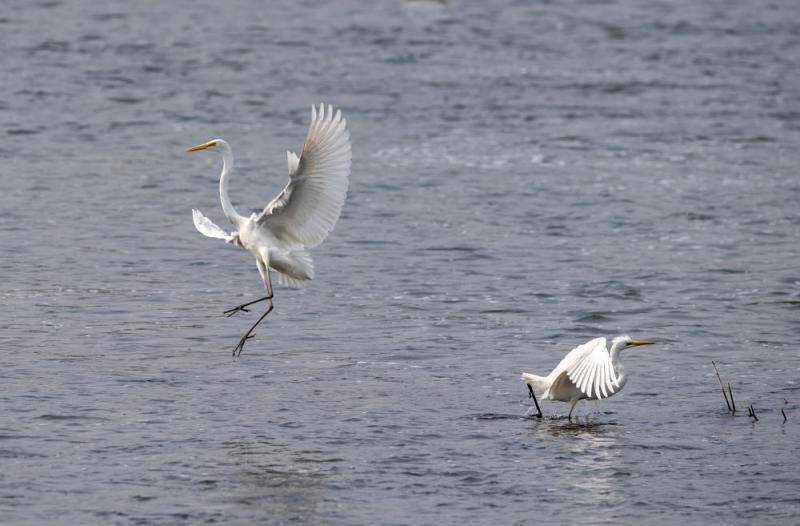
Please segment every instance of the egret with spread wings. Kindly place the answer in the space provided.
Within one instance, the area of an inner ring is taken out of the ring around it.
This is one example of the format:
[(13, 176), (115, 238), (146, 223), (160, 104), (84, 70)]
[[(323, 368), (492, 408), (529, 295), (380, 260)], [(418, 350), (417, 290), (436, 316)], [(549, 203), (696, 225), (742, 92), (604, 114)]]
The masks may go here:
[(606, 338), (597, 338), (575, 348), (566, 355), (546, 378), (528, 373), (522, 373), (522, 379), (532, 390), (532, 394), (539, 398), (567, 402), (571, 404), (569, 416), (570, 420), (574, 408), (580, 399), (598, 400), (607, 398), (619, 392), (627, 381), (627, 375), (620, 360), (621, 351), (629, 347), (653, 344), (652, 340), (634, 339), (627, 335), (614, 337), (609, 348)]
[(334, 114), (333, 106), (320, 105), (319, 109), (312, 107), (310, 124), (300, 156), (287, 151), (289, 181), (281, 192), (259, 213), (244, 217), (237, 212), (228, 196), (228, 185), (233, 166), (233, 156), (229, 144), (220, 138), (187, 149), (187, 151), (216, 150), (222, 154), (223, 165), (219, 183), (220, 199), (224, 214), (235, 227), (235, 231), (227, 233), (197, 210), (192, 210), (196, 229), (205, 236), (221, 239), (247, 250), (255, 257), (258, 269), (267, 295), (224, 312), (230, 317), (240, 311), (248, 312), (247, 306), (263, 301), (268, 301), (268, 308), (244, 335), (232, 352), (235, 356), (241, 353), (247, 340), (253, 337), (254, 328), (273, 310), (273, 290), (270, 275), (270, 268), (277, 273), (279, 283), (293, 287), (313, 278), (314, 272), (311, 255), (308, 250), (322, 243), (336, 224), (347, 194), (351, 160), (351, 149), (346, 122), (338, 109)]

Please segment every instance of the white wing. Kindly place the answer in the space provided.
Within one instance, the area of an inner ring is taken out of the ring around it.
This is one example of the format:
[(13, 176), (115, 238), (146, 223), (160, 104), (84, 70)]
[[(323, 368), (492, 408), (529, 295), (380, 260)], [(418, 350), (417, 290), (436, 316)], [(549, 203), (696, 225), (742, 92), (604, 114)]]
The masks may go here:
[(597, 338), (572, 350), (562, 362), (565, 366), (562, 372), (566, 372), (569, 379), (575, 386), (589, 398), (603, 399), (614, 394), (620, 386), (607, 348), (605, 338)]
[(235, 236), (227, 233), (209, 219), (202, 214), (199, 210), (193, 209), (192, 211), (194, 224), (197, 230), (202, 234), (208, 237), (222, 239), (228, 242), (232, 242)]
[(270, 202), (258, 218), (258, 224), (267, 228), (277, 237), (285, 241), (311, 247), (318, 245), (325, 239), (338, 220), (347, 192), (351, 161), (351, 149), (348, 130), (339, 110), (334, 114), (332, 106), (319, 105), (319, 113), (313, 106), (309, 129), (299, 159), (292, 151), (287, 153), (290, 180), (281, 193)]

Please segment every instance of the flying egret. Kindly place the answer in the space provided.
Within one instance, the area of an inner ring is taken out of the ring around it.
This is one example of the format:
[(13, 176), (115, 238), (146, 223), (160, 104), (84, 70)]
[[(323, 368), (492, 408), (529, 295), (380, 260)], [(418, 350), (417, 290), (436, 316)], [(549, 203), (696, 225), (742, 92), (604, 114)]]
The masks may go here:
[(627, 375), (620, 360), (620, 352), (629, 347), (653, 344), (654, 340), (634, 339), (627, 335), (614, 337), (608, 349), (606, 338), (596, 338), (571, 350), (546, 378), (528, 373), (522, 373), (522, 380), (531, 387), (535, 396), (545, 399), (567, 402), (571, 404), (569, 419), (578, 401), (582, 399), (597, 400), (607, 398), (619, 392), (627, 381)]
[(252, 332), (273, 309), (273, 290), (270, 275), (270, 268), (277, 272), (279, 284), (294, 287), (313, 278), (314, 272), (311, 255), (308, 250), (322, 243), (336, 224), (346, 197), (351, 163), (351, 147), (346, 122), (338, 109), (334, 114), (333, 106), (321, 104), (318, 110), (312, 106), (310, 123), (300, 157), (287, 150), (289, 181), (281, 192), (259, 213), (244, 217), (237, 212), (228, 195), (228, 185), (233, 166), (232, 150), (227, 142), (220, 138), (186, 149), (190, 152), (209, 149), (220, 151), (223, 162), (219, 183), (220, 197), (223, 213), (237, 229), (228, 234), (197, 210), (193, 210), (194, 225), (200, 233), (208, 237), (221, 239), (247, 250), (255, 257), (257, 266), (266, 291), (266, 296), (225, 311), (226, 316), (232, 316), (240, 311), (249, 312), (246, 307), (265, 300), (269, 302), (268, 308), (244, 335), (233, 351), (233, 355), (241, 354), (247, 340), (253, 337)]

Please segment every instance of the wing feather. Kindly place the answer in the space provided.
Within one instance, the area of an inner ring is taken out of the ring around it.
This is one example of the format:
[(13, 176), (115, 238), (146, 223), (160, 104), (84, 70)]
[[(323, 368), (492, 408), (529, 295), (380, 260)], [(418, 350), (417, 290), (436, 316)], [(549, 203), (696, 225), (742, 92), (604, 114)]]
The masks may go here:
[(599, 399), (606, 398), (614, 393), (613, 382), (617, 381), (610, 355), (606, 347), (606, 338), (598, 338), (574, 349), (571, 353), (581, 350), (565, 369), (568, 377), (586, 397)]
[(597, 338), (576, 347), (565, 356), (553, 370), (550, 374), (553, 380), (564, 371), (571, 368), (579, 363), (584, 357), (584, 356), (592, 351), (596, 345), (605, 346), (606, 344), (606, 339), (601, 337), (602, 338)]
[[(614, 368), (610, 360), (608, 361), (607, 368), (607, 380), (608, 396), (616, 392), (615, 386), (617, 380)], [(618, 387), (617, 383), (616, 387)]]
[(595, 380), (596, 374), (597, 364), (590, 360), (589, 366), (587, 367), (586, 380), (585, 378), (582, 391), (590, 395), (591, 395), (593, 385)]
[(611, 359), (603, 363), (603, 377), (600, 383), (600, 387), (602, 387), (603, 391), (603, 398), (608, 398), (609, 392), (613, 392), (609, 375), (609, 370), (611, 363)]
[(603, 385), (604, 363), (599, 363), (595, 365), (594, 390), (596, 395), (598, 399), (602, 399), (601, 390)]
[(600, 371), (600, 375), (598, 387), (597, 392), (599, 398), (606, 398), (608, 395), (608, 373), (607, 369), (608, 361), (604, 361), (599, 367)]
[(574, 382), (580, 389), (585, 391), (585, 387), (586, 381), (588, 374), (589, 367), (592, 363), (589, 361), (583, 361), (578, 364), (575, 370), (574, 377)]
[(320, 105), (319, 111), (312, 106), (311, 120), (300, 158), (291, 152), (287, 152), (290, 180), (280, 194), (270, 202), (258, 218), (258, 225), (267, 227), (277, 237), (291, 243), (312, 247), (322, 243), (338, 220), (348, 189), (351, 160), (351, 147), (346, 122), (339, 109), (334, 113), (332, 106)]
[(222, 239), (227, 242), (231, 242), (235, 239), (235, 234), (229, 234), (227, 233), (196, 209), (192, 209), (194, 224), (197, 230), (202, 234), (208, 237)]

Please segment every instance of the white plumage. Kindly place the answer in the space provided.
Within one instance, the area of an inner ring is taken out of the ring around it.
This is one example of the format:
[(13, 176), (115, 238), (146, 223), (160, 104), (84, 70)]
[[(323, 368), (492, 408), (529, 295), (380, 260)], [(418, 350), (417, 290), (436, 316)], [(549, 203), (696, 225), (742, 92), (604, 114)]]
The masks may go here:
[(331, 105), (326, 115), (324, 106), (320, 106), (319, 115), (313, 107), (311, 122), (300, 158), (291, 152), (287, 152), (290, 179), (283, 191), (267, 205), (257, 220), (260, 226), (266, 227), (278, 237), (288, 242), (294, 242), (310, 248), (317, 246), (325, 239), (338, 220), (348, 189), (348, 180), (351, 158), (351, 152), (346, 123), (338, 110), (334, 116)]
[(235, 234), (229, 234), (224, 231), (217, 225), (204, 215), (197, 209), (193, 209), (193, 219), (195, 227), (199, 232), (208, 237), (222, 239), (230, 243), (235, 238)]
[(338, 221), (348, 188), (351, 160), (351, 149), (346, 122), (339, 111), (321, 104), (319, 109), (312, 107), (311, 120), (300, 156), (287, 151), (289, 180), (282, 191), (259, 213), (247, 217), (241, 216), (232, 205), (228, 195), (229, 176), (233, 168), (233, 156), (229, 144), (220, 138), (187, 149), (191, 151), (215, 149), (222, 153), (223, 167), (220, 177), (220, 198), (224, 214), (237, 229), (228, 234), (197, 210), (193, 210), (193, 220), (198, 231), (207, 237), (218, 238), (242, 247), (253, 254), (267, 293), (264, 298), (231, 309), (225, 314), (232, 315), (259, 301), (269, 300), (268, 310), (242, 338), (233, 353), (240, 353), (255, 327), (273, 308), (272, 299), (273, 295), (269, 269), (277, 271), (280, 284), (294, 287), (314, 277), (313, 262), (308, 250), (322, 243)]
[(619, 357), (621, 350), (629, 347), (653, 344), (651, 340), (637, 340), (625, 335), (614, 338), (608, 348), (606, 338), (596, 338), (575, 348), (564, 357), (548, 376), (544, 377), (522, 372), (522, 380), (532, 387), (536, 396), (545, 399), (562, 401), (571, 403), (569, 418), (578, 401), (582, 399), (598, 400), (607, 398), (619, 392), (628, 380)]

